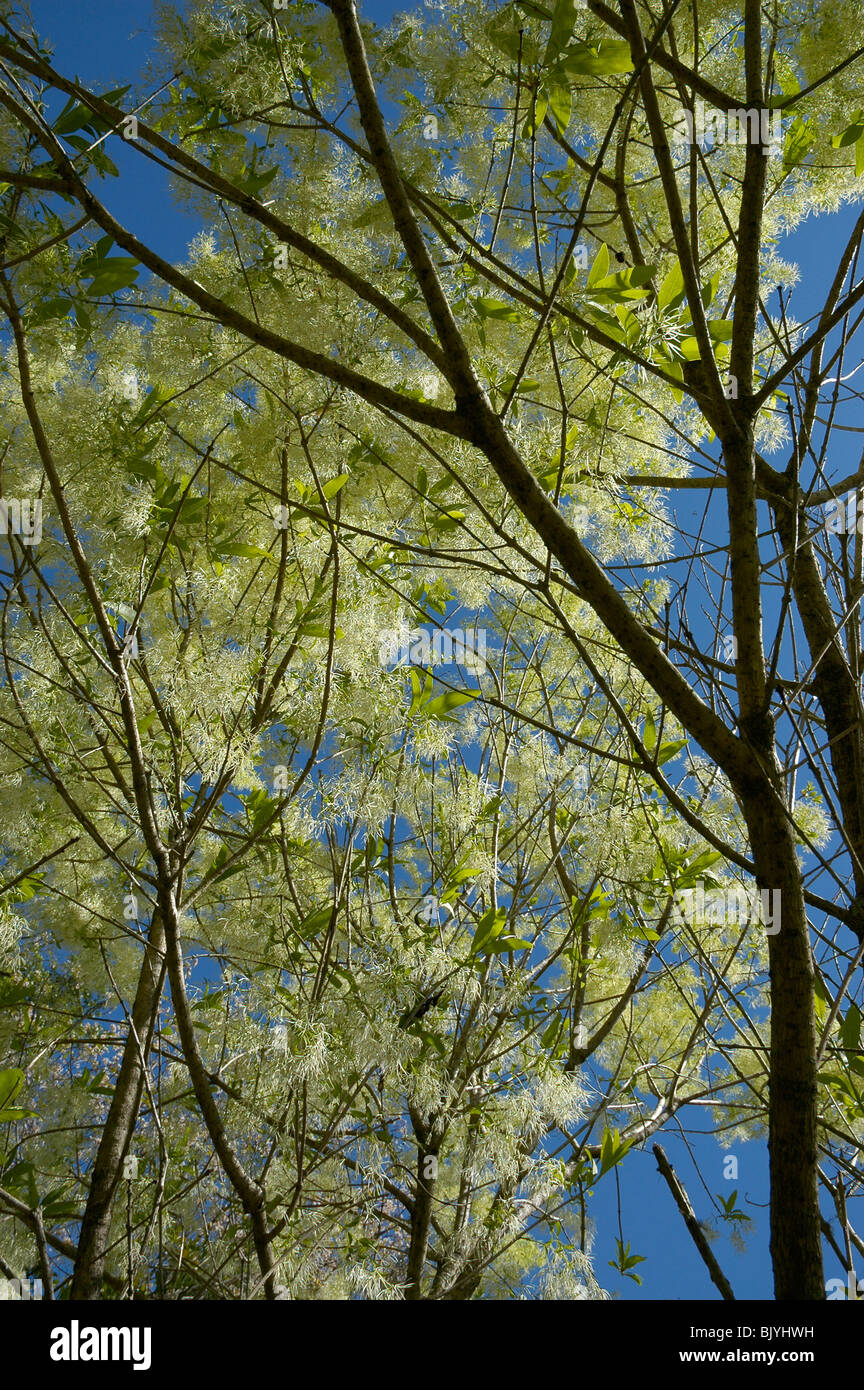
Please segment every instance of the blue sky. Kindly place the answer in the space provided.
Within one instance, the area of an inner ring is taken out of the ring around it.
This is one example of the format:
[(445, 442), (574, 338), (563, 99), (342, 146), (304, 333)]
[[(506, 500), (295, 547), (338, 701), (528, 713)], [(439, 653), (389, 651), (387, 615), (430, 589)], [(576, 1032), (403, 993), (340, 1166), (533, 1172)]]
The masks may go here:
[[(634, 1252), (648, 1257), (638, 1270), (643, 1280), (641, 1288), (610, 1270), (606, 1262), (614, 1256), (618, 1221), (616, 1184), (612, 1174), (602, 1182), (591, 1203), (600, 1234), (595, 1253), (598, 1279), (621, 1299), (718, 1299), (649, 1150), (629, 1156), (621, 1169), (620, 1197), (624, 1234)], [(725, 1235), (714, 1247), (738, 1298), (771, 1298), (771, 1276), (768, 1249), (768, 1215), (767, 1150), (762, 1142), (734, 1146), (739, 1168), (737, 1182), (723, 1179), (724, 1150), (710, 1133), (710, 1114), (701, 1110), (686, 1119), (705, 1133), (684, 1139), (672, 1129), (659, 1139), (688, 1189), (699, 1218), (709, 1218), (714, 1211), (687, 1145), (698, 1160), (709, 1192), (727, 1197), (737, 1188), (739, 1206), (751, 1216), (746, 1254), (735, 1253)], [(152, 53), (152, 13), (148, 3), (129, 6), (108, 0), (32, 0), (31, 8), (39, 35), (54, 42), (57, 67), (102, 90), (136, 81)], [(167, 257), (180, 261), (198, 227), (195, 221), (170, 199), (158, 169), (115, 140), (110, 153), (125, 177), (102, 189), (114, 214)], [(790, 239), (783, 254), (800, 262), (803, 285), (795, 299), (797, 318), (813, 312), (831, 278), (849, 213), (840, 215), (831, 225), (807, 223)], [(365, 17), (382, 21), (411, 6), (368, 0), (360, 9)], [(837, 1274), (833, 1258), (826, 1264), (826, 1278)], [(702, 500), (694, 497), (694, 513), (701, 512)]]

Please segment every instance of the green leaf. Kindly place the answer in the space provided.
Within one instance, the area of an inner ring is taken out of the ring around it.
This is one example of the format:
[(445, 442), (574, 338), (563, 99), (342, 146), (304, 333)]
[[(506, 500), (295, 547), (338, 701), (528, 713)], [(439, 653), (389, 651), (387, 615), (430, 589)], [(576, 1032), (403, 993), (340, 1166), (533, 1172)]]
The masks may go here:
[(797, 167), (802, 164), (813, 144), (813, 139), (809, 118), (803, 118), (799, 115), (795, 119), (786, 134), (784, 142), (783, 161), (783, 174), (787, 174)]
[(440, 900), (444, 902), (453, 901), (457, 896), (457, 890), (460, 885), (476, 877), (481, 872), (480, 867), (471, 861), (470, 851), (460, 862), (447, 877), (445, 888)]
[[(222, 872), (216, 872), (213, 881), (219, 883), (236, 874), (243, 871), (244, 865), (242, 861), (230, 866)], [(211, 867), (211, 871), (219, 871), (227, 861), (230, 853), (228, 845), (223, 845), (217, 854)]]
[(563, 1019), (560, 1015), (555, 1014), (541, 1035), (540, 1041), (542, 1046), (548, 1048), (552, 1048), (555, 1044), (561, 1031), (563, 1024)]
[(57, 319), (66, 317), (73, 306), (73, 300), (60, 296), (34, 301), (26, 310), (26, 319), (28, 327), (35, 327)]
[(112, 257), (99, 263), (98, 272), (94, 274), (89, 289), (90, 293), (97, 296), (113, 294), (122, 289), (132, 287), (137, 281), (140, 263), (132, 257)]
[(701, 875), (724, 857), (721, 852), (713, 850), (706, 850), (697, 855), (693, 860), (686, 865), (684, 871), (678, 881), (679, 886), (687, 886), (687, 882), (696, 881)]
[(505, 935), (495, 939), (491, 944), (486, 944), (480, 948), (481, 953), (490, 955), (532, 947), (532, 942), (510, 935)]
[(661, 766), (676, 756), (681, 750), (687, 746), (687, 739), (684, 738), (663, 743), (656, 757), (657, 764)]
[(158, 409), (170, 399), (173, 394), (173, 388), (163, 383), (157, 383), (147, 394), (139, 409), (129, 422), (130, 430), (141, 425)]
[(3, 1185), (9, 1190), (26, 1198), (29, 1206), (33, 1209), (39, 1207), (40, 1201), (36, 1181), (35, 1167), (31, 1161), (27, 1160), (15, 1164), (4, 1172)]
[(476, 219), (479, 210), (478, 205), (464, 199), (458, 200), (448, 199), (446, 202), (450, 215), (456, 219), (462, 221)]
[(657, 736), (656, 728), (652, 715), (648, 714), (645, 719), (642, 737), (642, 742), (645, 748), (650, 752), (655, 748)]
[(279, 171), (278, 165), (259, 173), (254, 168), (244, 171), (243, 175), (235, 180), (237, 187), (244, 192), (257, 198), (261, 191), (267, 187), (276, 176)]
[[(46, 1198), (41, 1205), (43, 1215), (55, 1221), (79, 1220), (79, 1205), (70, 1197), (52, 1200)], [(113, 1090), (109, 1093), (114, 1095)]]
[(820, 1024), (824, 1024), (827, 1012), (828, 998), (825, 988), (817, 974), (814, 980), (814, 1010)]
[(721, 271), (719, 270), (702, 285), (701, 292), (701, 296), (703, 307), (708, 308), (715, 298), (718, 291), (721, 275)]
[(821, 1072), (819, 1077), (824, 1083), (836, 1086), (847, 1099), (851, 1101), (854, 1108), (860, 1108), (861, 1099), (855, 1087), (848, 1078), (839, 1073)]
[(596, 257), (589, 271), (586, 284), (588, 288), (594, 287), (608, 275), (610, 261), (608, 248), (605, 243), (601, 243)]
[(641, 287), (650, 283), (656, 275), (657, 267), (650, 264), (636, 265), (627, 268), (616, 276), (616, 280), (619, 280), (629, 288)]
[(0, 1071), (0, 1110), (4, 1109), (19, 1093), (24, 1083), (25, 1075), (23, 1071), (17, 1068)]
[(630, 1272), (635, 1265), (645, 1261), (645, 1257), (630, 1254), (630, 1242), (623, 1243), (619, 1237), (616, 1241), (618, 1259), (608, 1261), (609, 1266), (630, 1278), (641, 1285), (641, 1278), (637, 1275)]
[(214, 990), (210, 990), (192, 1004), (191, 1009), (196, 1010), (213, 1009), (218, 1007), (223, 1000), (226, 992), (224, 988)]
[(463, 510), (448, 508), (447, 510), (436, 514), (432, 519), (428, 527), (438, 538), (446, 532), (456, 530), (460, 522), (464, 519), (466, 514)]
[(348, 472), (330, 480), (324, 484), (321, 491), (325, 500), (329, 501), (343, 488), (349, 479), (350, 475)]
[[(519, 382), (516, 394), (521, 395), (535, 393), (542, 389), (543, 383), (540, 379), (523, 376)], [(508, 395), (515, 382), (515, 373), (507, 376), (498, 383), (498, 388), (504, 396)]]
[(696, 337), (691, 335), (681, 339), (678, 345), (678, 351), (681, 357), (686, 361), (700, 361), (700, 349)]
[(12, 891), (12, 902), (21, 903), (31, 900), (44, 885), (43, 879), (38, 875), (29, 875), (21, 880)]
[(9, 981), (0, 977), (0, 1009), (11, 1008), (30, 1000), (30, 992), (26, 986)]
[(485, 31), (491, 42), (497, 49), (515, 62), (521, 57), (521, 62), (523, 71), (537, 62), (540, 56), (540, 49), (538, 44), (526, 34), (520, 35), (519, 28), (513, 23), (513, 19), (503, 10), (486, 26)]
[[(94, 135), (104, 134), (112, 129), (112, 125), (84, 104), (78, 102), (71, 96), (52, 127), (55, 134), (65, 136), (82, 129)], [(103, 100), (115, 105), (130, 89), (128, 85), (103, 94)]]
[(542, 124), (548, 107), (548, 94), (542, 86), (538, 91), (522, 127), (523, 138), (530, 138)]
[(483, 915), (479, 921), (472, 940), (471, 955), (478, 955), (489, 954), (489, 948), (496, 938), (502, 934), (506, 921), (506, 911), (502, 908), (495, 909), (490, 908)]
[(611, 275), (607, 275), (593, 283), (593, 290), (596, 295), (613, 303), (622, 304), (629, 300), (642, 299), (649, 293), (645, 287), (652, 279), (657, 271), (655, 267), (646, 265), (629, 267)]
[[(663, 360), (662, 365), (667, 374), (675, 378), (680, 381), (683, 387), (684, 382), (683, 371), (680, 363), (676, 358), (670, 361)], [(683, 402), (683, 390), (674, 386), (670, 386), (674, 398), (679, 405)]]
[(620, 1162), (632, 1146), (633, 1140), (622, 1140), (618, 1130), (611, 1130), (606, 1128), (601, 1145), (599, 1178)]
[(593, 45), (583, 42), (571, 45), (563, 55), (558, 66), (569, 77), (584, 75), (603, 76), (631, 72), (633, 68), (629, 42), (625, 40), (604, 39)]
[(422, 713), (424, 718), (442, 719), (452, 710), (480, 696), (480, 689), (462, 691), (452, 690), (434, 698), (423, 706)]
[(572, 107), (572, 97), (569, 87), (552, 81), (548, 86), (549, 104), (549, 110), (559, 134), (564, 135), (570, 123)]
[(843, 1020), (839, 1032), (840, 1040), (843, 1047), (850, 1050), (858, 1048), (860, 1043), (862, 1017), (860, 1011), (855, 1003), (851, 1003)]
[(124, 460), (124, 465), (129, 473), (134, 477), (156, 482), (159, 477), (159, 465), (147, 457), (159, 440), (155, 437), (136, 450), (132, 456)]
[(544, 67), (554, 61), (566, 48), (574, 33), (578, 19), (580, 10), (584, 7), (579, 0), (556, 0), (552, 16), (552, 23), (549, 37), (543, 59)]
[(473, 299), (472, 304), (479, 316), (483, 318), (490, 318), (513, 322), (518, 322), (520, 318), (519, 312), (508, 302), (493, 298), (481, 296)]
[(251, 823), (253, 831), (257, 831), (275, 820), (278, 803), (269, 796), (263, 788), (257, 788), (249, 794), (245, 801), (245, 811)]
[(833, 148), (843, 148), (856, 143), (864, 133), (864, 114), (859, 110), (854, 115), (851, 123), (839, 134), (832, 137), (831, 143)]
[(675, 308), (684, 298), (684, 283), (680, 263), (677, 262), (665, 277), (660, 287), (657, 300), (658, 306), (661, 310), (665, 308)]
[(418, 672), (412, 668), (409, 673), (412, 690), (412, 700), (408, 710), (409, 715), (417, 712), (426, 696), (430, 695), (434, 684), (431, 674), (426, 673), (422, 687)]
[(297, 928), (298, 934), (304, 939), (313, 937), (325, 928), (329, 926), (333, 916), (334, 904), (330, 903), (322, 907), (316, 908), (301, 921)]
[(0, 1122), (8, 1123), (34, 1116), (37, 1112), (24, 1108), (10, 1105), (11, 1101), (16, 1098), (24, 1083), (25, 1073), (17, 1068), (0, 1071)]
[(709, 334), (714, 342), (726, 342), (731, 340), (733, 331), (733, 321), (729, 319), (716, 319), (707, 321), (707, 326)]
[(272, 558), (269, 551), (262, 547), (249, 543), (220, 543), (214, 546), (213, 553), (218, 556), (234, 556), (256, 558)]

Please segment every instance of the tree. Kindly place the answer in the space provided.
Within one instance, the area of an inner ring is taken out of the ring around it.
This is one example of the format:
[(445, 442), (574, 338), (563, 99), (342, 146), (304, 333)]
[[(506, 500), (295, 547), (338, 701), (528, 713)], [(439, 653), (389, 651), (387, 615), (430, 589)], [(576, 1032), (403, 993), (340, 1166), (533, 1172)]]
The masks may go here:
[[(75, 1266), (72, 1293), (96, 1297), (106, 1276), (115, 1202), (133, 1133), (159, 1173), (138, 1218), (155, 1289), (236, 1287), (250, 1231), (260, 1273), (248, 1285), (278, 1297), (280, 1269), (297, 1248), (293, 1288), (345, 1287), (348, 1248), (371, 1296), (489, 1297), (551, 1259), (547, 1291), (592, 1285), (585, 1191), (685, 1103), (711, 1101), (729, 1122), (768, 1120), (776, 1298), (824, 1298), (818, 1177), (833, 1191), (846, 1252), (857, 1242), (845, 1201), (862, 1122), (858, 967), (864, 947), (858, 615), (863, 547), (845, 501), (864, 474), (829, 475), (826, 456), (847, 404), (858, 300), (859, 217), (812, 328), (793, 322), (776, 240), (806, 212), (857, 198), (862, 144), (851, 5), (802, 17), (798, 6), (669, 4), (659, 20), (642, 4), (444, 5), (439, 23), (364, 28), (350, 2), (203, 6), (164, 21), (169, 84), (149, 101), (85, 91), (7, 20), (4, 32), (4, 308), (9, 328), (7, 465), (22, 496), (44, 499), (42, 545), (12, 538), (3, 635), (6, 777), (25, 778), (23, 860), (10, 851), (11, 889), (26, 883), (60, 954), (42, 944), (33, 962), (47, 996), (38, 1037), (24, 1041), (20, 997), (16, 1046), (46, 1045), (54, 1009), (77, 1019), (113, 991), (118, 1049), (87, 1028), (65, 1062), (72, 1089), (111, 1093), (102, 1135), (78, 1157), (73, 1185), (86, 1199), (78, 1234), (50, 1237)], [(119, 141), (167, 168), (209, 223), (182, 270), (116, 219), (96, 181), (117, 174), (109, 150)], [(462, 676), (444, 680), (427, 659), (406, 700), (378, 652), (384, 632), (405, 643), (417, 615), (448, 632), (458, 616)], [(683, 505), (694, 486), (710, 493), (705, 515), (721, 544), (691, 551)], [(780, 905), (763, 937), (729, 906), (731, 885)], [(45, 1254), (50, 1200), (5, 1199)], [(675, 907), (707, 886), (725, 895), (709, 931)], [(79, 921), (72, 935), (88, 965), (76, 979), (62, 955), (70, 905), (119, 934)], [(63, 1170), (62, 1155), (19, 1115), (42, 1172)], [(464, 633), (481, 627), (497, 636), (487, 670)], [(221, 1215), (212, 1239), (193, 1216), (213, 1200)], [(631, 1108), (623, 1139), (605, 1119), (610, 1103)], [(282, 998), (292, 1009), (274, 1044), (264, 1040)], [(602, 1099), (583, 1111), (587, 1060)], [(814, 510), (842, 497), (827, 534)], [(56, 1106), (60, 1062), (39, 1095)], [(69, 99), (52, 122), (44, 104), (50, 91)], [(124, 889), (137, 911), (119, 921)]]

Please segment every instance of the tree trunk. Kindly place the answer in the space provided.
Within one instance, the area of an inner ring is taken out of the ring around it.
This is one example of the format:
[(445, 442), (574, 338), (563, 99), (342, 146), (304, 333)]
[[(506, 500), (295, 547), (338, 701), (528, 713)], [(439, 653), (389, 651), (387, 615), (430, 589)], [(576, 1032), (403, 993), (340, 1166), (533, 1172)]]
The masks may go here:
[(145, 959), (139, 979), (132, 1011), (132, 1025), (128, 1031), (119, 1073), (93, 1167), (85, 1212), (82, 1221), (69, 1297), (76, 1300), (99, 1299), (101, 1292), (114, 1199), (121, 1176), (123, 1160), (129, 1148), (139, 1112), (144, 1083), (143, 1061), (148, 1057), (165, 976), (164, 952), (165, 940), (161, 915), (157, 909), (152, 916)]
[(802, 884), (791, 825), (783, 805), (781, 774), (772, 756), (775, 799), (758, 792), (743, 797), (758, 886), (780, 891), (780, 929), (768, 939), (771, 997), (769, 1152), (771, 1200), (770, 1244), (777, 1301), (825, 1299), (817, 1173), (817, 1109), (816, 1042), (814, 1018), (814, 973)]

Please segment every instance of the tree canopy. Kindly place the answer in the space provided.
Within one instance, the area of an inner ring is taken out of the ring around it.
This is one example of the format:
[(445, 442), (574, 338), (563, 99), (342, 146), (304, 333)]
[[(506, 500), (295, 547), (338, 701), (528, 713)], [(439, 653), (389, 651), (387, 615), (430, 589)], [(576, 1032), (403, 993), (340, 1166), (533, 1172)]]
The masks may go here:
[[(591, 1197), (664, 1129), (709, 1113), (720, 1140), (768, 1135), (771, 1179), (770, 1244), (777, 1300), (824, 1299), (827, 1265), (852, 1268), (864, 1115), (861, 999), (864, 946), (864, 724), (860, 603), (864, 590), (859, 391), (863, 138), (861, 3), (772, 3), (435, 0), (381, 28), (349, 0), (196, 0), (183, 13), (165, 6), (152, 70), (106, 92), (87, 90), (8, 3), (0, 21), (0, 269), (3, 544), (0, 712), (0, 1255), (5, 1276), (38, 1273), (50, 1295), (90, 1298), (496, 1299), (606, 1297)], [(144, 160), (201, 226), (183, 264), (167, 260), (152, 227), (111, 211)], [(782, 242), (808, 215), (824, 219), (831, 262), (797, 271)], [(624, 1228), (603, 1235), (637, 1283), (639, 1261)], [(747, 1223), (732, 1192), (715, 1214), (734, 1233)], [(695, 1244), (723, 1298), (733, 1293), (709, 1246)], [(689, 1202), (660, 1148), (659, 1169), (682, 1212)]]

